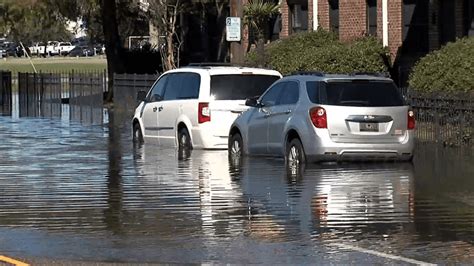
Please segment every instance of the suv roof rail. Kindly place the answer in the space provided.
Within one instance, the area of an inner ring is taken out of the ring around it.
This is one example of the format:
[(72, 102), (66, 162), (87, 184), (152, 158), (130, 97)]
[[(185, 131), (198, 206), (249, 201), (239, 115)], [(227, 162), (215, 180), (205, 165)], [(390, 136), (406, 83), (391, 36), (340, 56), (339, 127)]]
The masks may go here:
[(286, 76), (297, 75), (310, 75), (322, 77), (324, 76), (324, 73), (323, 72), (315, 71), (295, 71), (297, 72), (293, 72)]
[(201, 63), (191, 63), (186, 66), (189, 67), (204, 67), (221, 66), (234, 66), (238, 67), (239, 66), (231, 63), (215, 62), (203, 62)]
[(379, 72), (351, 72), (353, 73), (348, 74), (353, 76), (358, 75), (364, 75), (380, 77), (389, 77), (387, 73)]

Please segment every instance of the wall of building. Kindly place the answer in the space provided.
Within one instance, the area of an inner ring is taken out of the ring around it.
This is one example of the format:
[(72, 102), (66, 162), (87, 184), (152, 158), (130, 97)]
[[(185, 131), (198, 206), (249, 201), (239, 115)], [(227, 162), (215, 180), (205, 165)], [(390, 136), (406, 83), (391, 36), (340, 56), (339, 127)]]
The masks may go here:
[(367, 13), (366, 0), (339, 0), (339, 37), (341, 41), (350, 41), (361, 36), (365, 35), (367, 32)]

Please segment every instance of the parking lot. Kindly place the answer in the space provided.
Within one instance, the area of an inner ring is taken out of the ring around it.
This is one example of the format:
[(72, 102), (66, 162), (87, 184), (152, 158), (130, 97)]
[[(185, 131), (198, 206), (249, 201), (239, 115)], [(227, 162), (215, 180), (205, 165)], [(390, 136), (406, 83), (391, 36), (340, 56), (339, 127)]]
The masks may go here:
[(367, 163), (313, 164), (301, 169), (286, 169), (282, 159), (248, 158), (237, 164), (228, 161), (226, 151), (193, 151), (189, 154), (179, 154), (175, 149), (148, 144), (142, 146), (132, 145), (129, 120), (106, 115), (104, 125), (86, 125), (63, 118), (20, 118), (14, 117), (0, 117), (0, 177), (0, 248), (2, 255), (28, 262), (53, 262), (180, 263), (223, 263), (308, 264), (312, 263), (361, 264), (397, 263), (408, 264), (433, 263), (437, 264), (468, 263), (473, 262), (474, 179), (472, 149), (446, 148), (425, 144), (417, 145), (414, 163)]

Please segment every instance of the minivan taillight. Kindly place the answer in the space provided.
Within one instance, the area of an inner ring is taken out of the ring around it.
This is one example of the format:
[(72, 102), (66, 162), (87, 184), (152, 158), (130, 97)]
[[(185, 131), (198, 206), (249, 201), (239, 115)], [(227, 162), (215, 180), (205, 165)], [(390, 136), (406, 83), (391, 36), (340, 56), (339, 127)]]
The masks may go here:
[(211, 121), (211, 116), (209, 107), (209, 103), (200, 102), (202, 103), (198, 103), (198, 123), (203, 123)]
[(327, 128), (327, 120), (326, 111), (324, 108), (320, 107), (315, 107), (311, 109), (310, 110), (309, 115), (310, 113), (310, 118), (313, 124), (316, 128)]
[(407, 128), (408, 130), (412, 130), (415, 129), (415, 124), (416, 124), (415, 120), (415, 116), (413, 111), (411, 110), (408, 111), (407, 122)]

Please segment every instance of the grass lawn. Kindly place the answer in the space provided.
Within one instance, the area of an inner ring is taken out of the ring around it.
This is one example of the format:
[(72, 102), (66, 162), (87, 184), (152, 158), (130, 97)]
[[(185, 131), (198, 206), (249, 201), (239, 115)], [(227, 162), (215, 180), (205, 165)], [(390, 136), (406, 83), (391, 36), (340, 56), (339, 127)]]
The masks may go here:
[[(73, 70), (78, 71), (95, 71), (106, 70), (107, 66), (106, 60), (104, 56), (90, 57), (61, 57), (42, 58), (32, 58), (32, 62), (38, 72), (69, 72)], [(27, 58), (8, 58), (0, 59), (0, 70), (11, 71), (15, 76), (17, 72), (34, 72), (33, 68), (30, 62)]]

